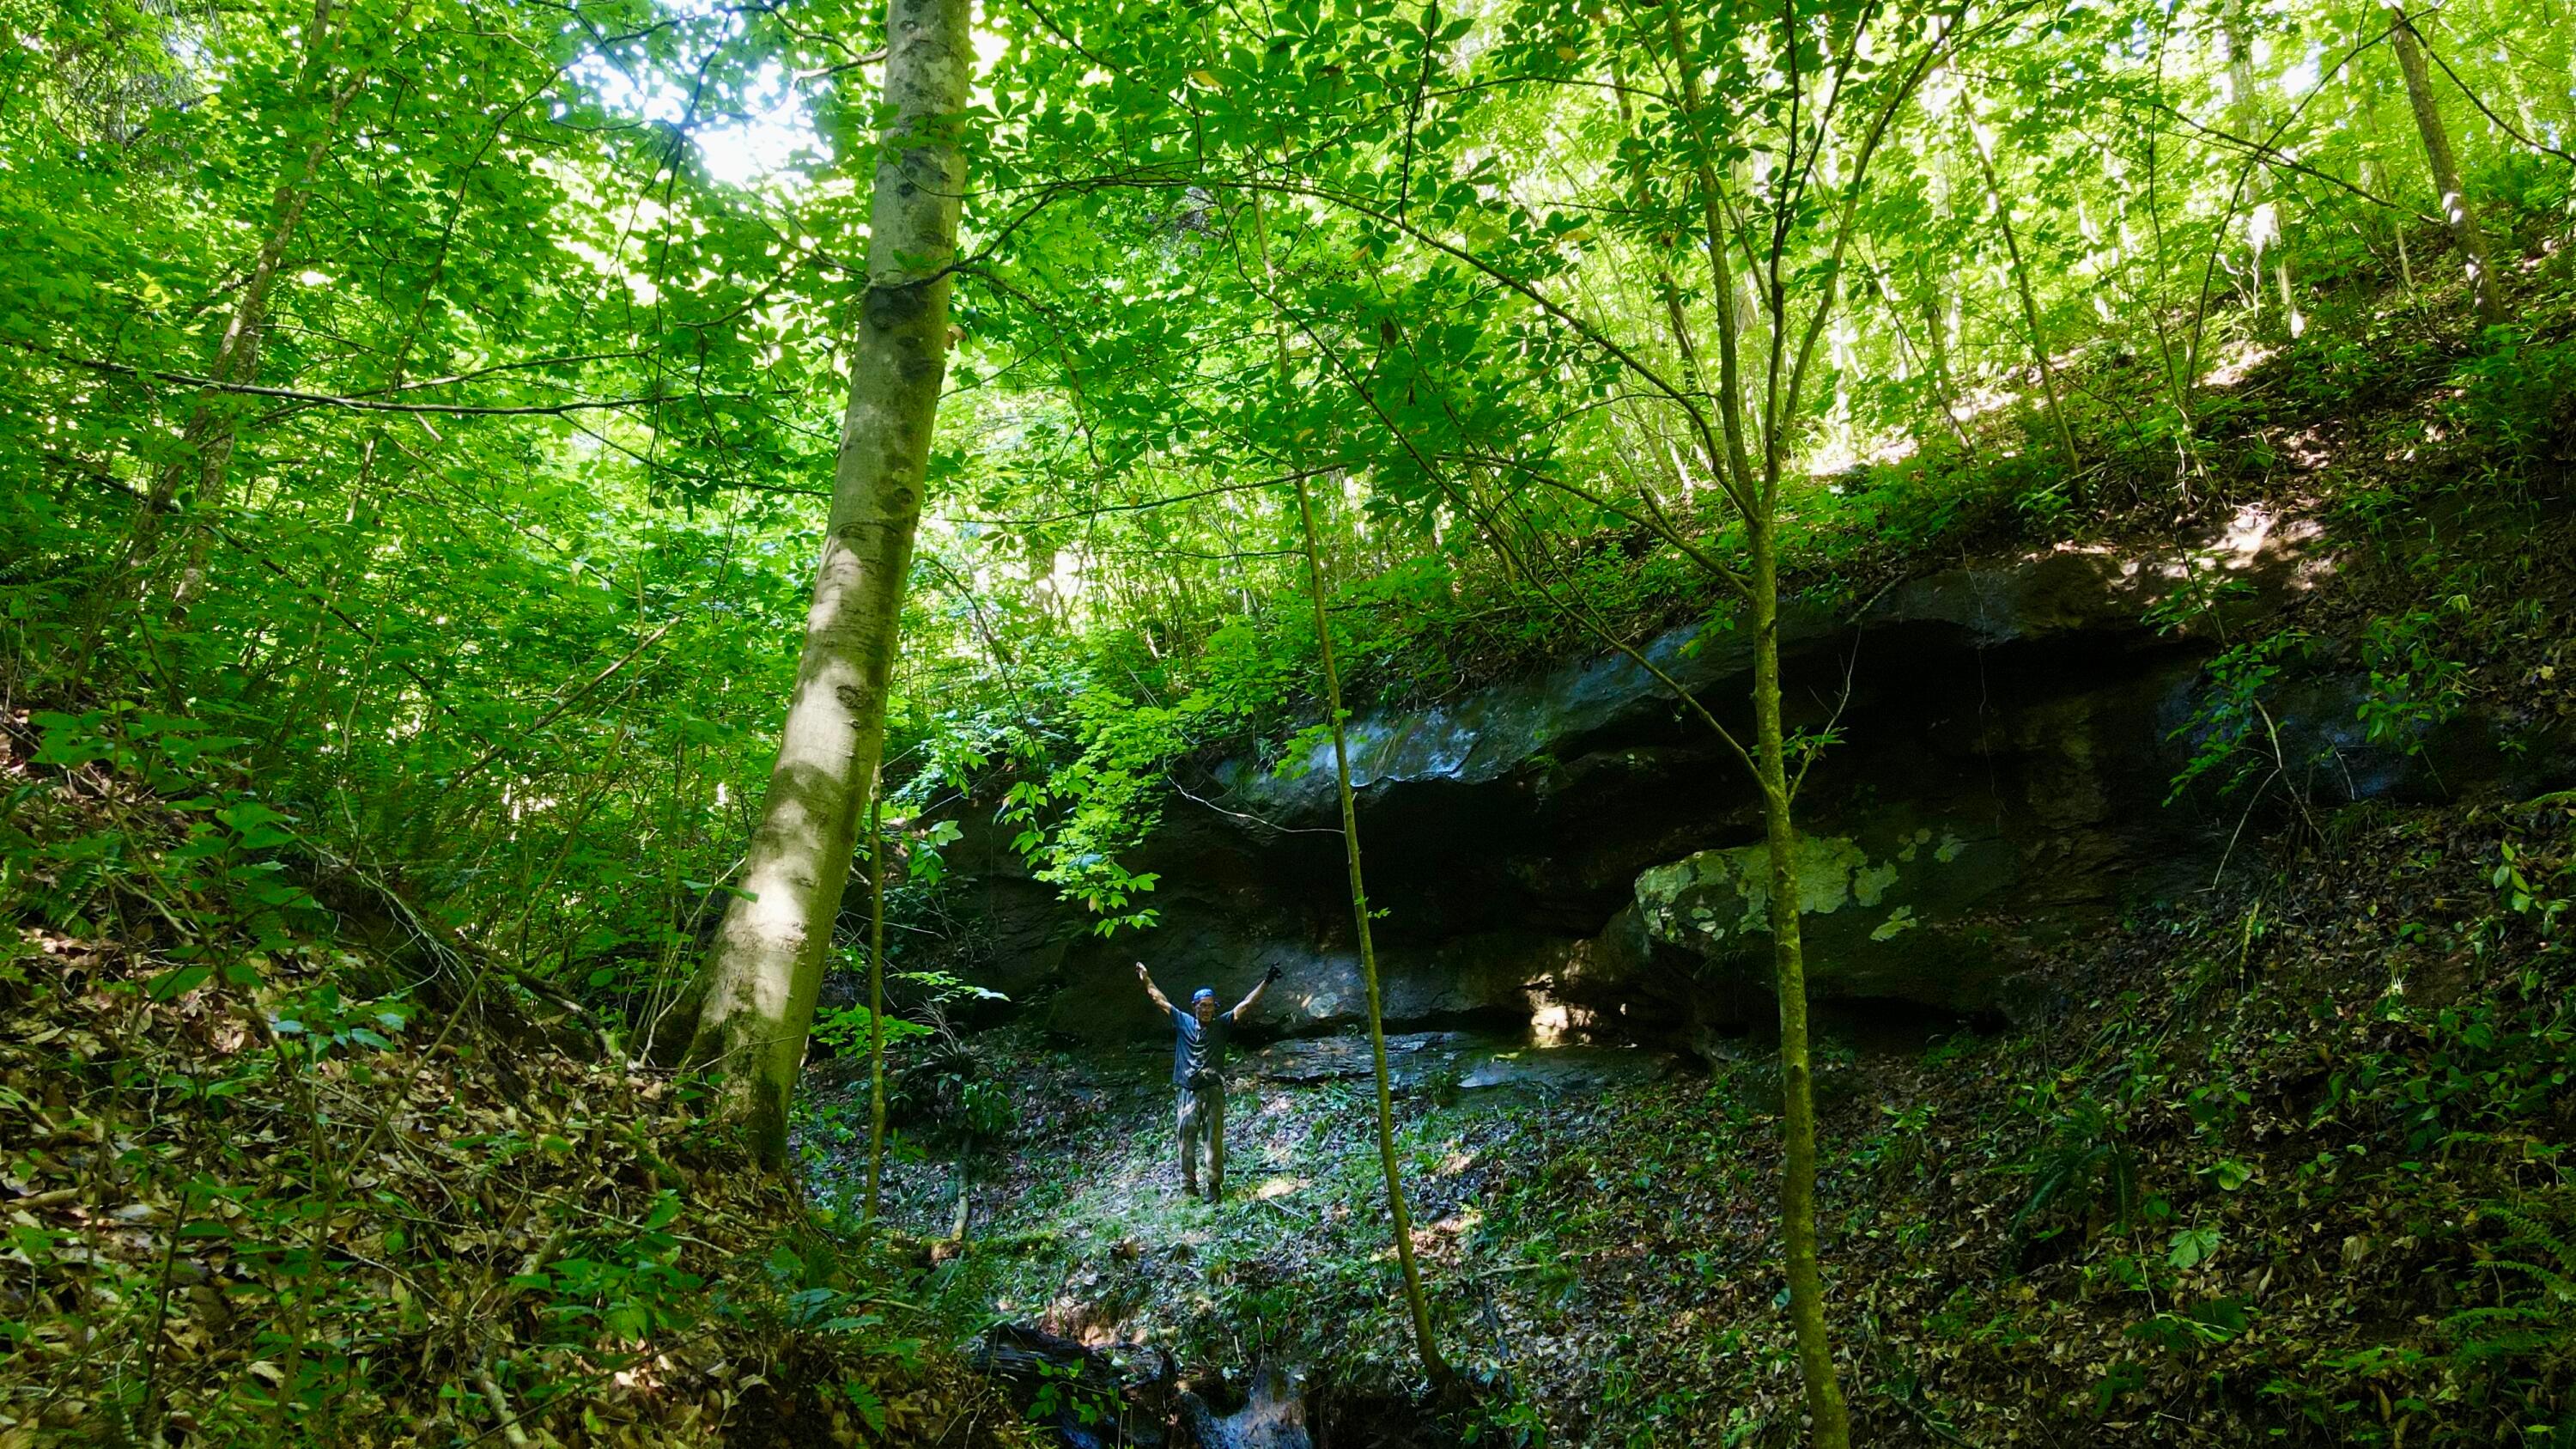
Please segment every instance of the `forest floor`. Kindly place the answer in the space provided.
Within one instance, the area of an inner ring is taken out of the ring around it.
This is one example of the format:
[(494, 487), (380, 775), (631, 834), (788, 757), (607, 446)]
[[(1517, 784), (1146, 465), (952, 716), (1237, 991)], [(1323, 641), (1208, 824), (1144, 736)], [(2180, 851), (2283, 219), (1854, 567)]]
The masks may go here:
[(793, 1194), (704, 1121), (694, 1087), (600, 1050), (599, 1020), (388, 892), (373, 902), (410, 923), (397, 950), (342, 936), (306, 884), (346, 898), (364, 874), (301, 855), (278, 814), (243, 796), (191, 793), (160, 751), (98, 751), (77, 717), (0, 713), (0, 1267), (0, 1449), (50, 1444), (260, 1445), (825, 1445), (914, 1440), (1011, 1449), (1027, 1432), (960, 1358), (883, 1330), (878, 1281), (847, 1272), (842, 1241), (814, 1231)]
[[(2203, 904), (2148, 914), (2038, 970), (2029, 1021), (1986, 1034), (1962, 1029), (1914, 1050), (1823, 1045), (1825, 1251), (1845, 1372), (1868, 1442), (1883, 1444), (2488, 1443), (2569, 1430), (2570, 1365), (2531, 1325), (2576, 1306), (2576, 1196), (2562, 1152), (2576, 1136), (2576, 962), (2540, 947), (2541, 901), (2494, 880), (2509, 845), (2526, 881), (2563, 871), (2576, 855), (2576, 800), (2500, 808), (2353, 809), (2298, 869), (2241, 872)], [(1777, 1088), (1758, 1043), (1736, 1062), (1473, 1087), (1474, 1066), (1411, 1072), (1397, 1094), (1399, 1143), (1425, 1271), (1454, 1357), (1503, 1391), (1453, 1431), (1489, 1441), (1648, 1445), (1796, 1443), (1800, 1403), (1773, 1234)], [(1221, 1206), (1179, 1197), (1163, 1049), (1071, 1057), (1016, 1029), (978, 1044), (1023, 1094), (1016, 1120), (974, 1156), (970, 1242), (928, 1280), (929, 1304), (963, 1322), (1028, 1321), (1144, 1365), (1165, 1351), (1202, 1379), (1265, 1361), (1297, 1363), (1331, 1394), (1379, 1395), (1410, 1379), (1410, 1349), (1385, 1230), (1366, 1081), (1280, 1082), (1247, 1061), (1230, 1096), (1231, 1182)], [(893, 1211), (928, 1236), (951, 1224), (954, 1164), (921, 1158), (894, 1170)], [(827, 1203), (844, 1195), (844, 1168), (820, 1134), (808, 1186)], [(851, 1099), (824, 1095), (812, 1124), (832, 1124)]]

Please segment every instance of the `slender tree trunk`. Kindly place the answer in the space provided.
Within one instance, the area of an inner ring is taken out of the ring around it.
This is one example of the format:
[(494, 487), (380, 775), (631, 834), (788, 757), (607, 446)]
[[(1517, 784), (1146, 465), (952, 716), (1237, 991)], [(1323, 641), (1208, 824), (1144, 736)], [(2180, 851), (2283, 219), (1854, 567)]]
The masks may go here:
[[(299, 115), (328, 96), (328, 105), (302, 150), (279, 178), (270, 201), (270, 227), (237, 296), (207, 376), (220, 385), (254, 381), (273, 288), (310, 197), (313, 178), (327, 154), (348, 107), (363, 85), (363, 74), (349, 76), (337, 90), (328, 90), (333, 0), (317, 0), (304, 41), (305, 55), (294, 108)], [(235, 401), (218, 387), (201, 390), (192, 402), (177, 451), (157, 473), (133, 525), (126, 552), (129, 569), (142, 566), (156, 548), (164, 519), (192, 478), (195, 483), (195, 505), (202, 509), (221, 505), (236, 435)], [(196, 530), (174, 598), (182, 607), (201, 591), (206, 547), (203, 529)]]
[[(2164, 299), (2167, 274), (2167, 240), (2161, 219), (2161, 123), (2150, 119), (2145, 127), (2146, 208), (2154, 256), (2143, 291), (2145, 312), (2153, 330), (2160, 356), (2160, 374), (2183, 430), (2178, 442), (2182, 466), (2187, 469), (2196, 452), (2195, 422), (2191, 405), (2191, 379), (2176, 349), (2166, 325)], [(2160, 27), (2156, 48), (2155, 97), (2162, 104), (2166, 32)]]
[(1824, 1308), (1815, 1195), (1817, 1150), (1799, 890), (1798, 845), (1784, 747), (1778, 639), (1777, 539), (1773, 521), (1765, 518), (1747, 530), (1752, 565), (1755, 665), (1756, 767), (1764, 798), (1769, 885), (1768, 919), (1773, 939), (1784, 1109), (1783, 1234), (1792, 1323), (1818, 1445), (1841, 1449), (1849, 1443), (1848, 1413), (1833, 1360)]
[[(1294, 481), (1307, 578), (1326, 693), (1327, 716), (1334, 750), (1338, 799), (1371, 1044), (1377, 1132), (1393, 1237), (1418, 1354), (1432, 1383), (1446, 1388), (1454, 1376), (1438, 1348), (1414, 1250), (1411, 1219), (1394, 1144), (1390, 1070), (1386, 1055), (1380, 983), (1376, 965), (1349, 765), (1337, 660), (1332, 647), (1326, 589), (1307, 480), (1301, 475)], [(1249, 199), (1256, 251), (1273, 311), (1274, 375), (1281, 402), (1288, 402), (1292, 380), (1285, 319), (1279, 310), (1276, 272), (1270, 253), (1265, 209), (1257, 190)]]
[(2494, 326), (2505, 320), (2493, 274), (2486, 238), (2461, 181), (2445, 123), (2439, 113), (2426, 64), (2414, 27), (2400, 4), (2387, 6), (2393, 22), (2391, 38), (2445, 220), (2462, 254), (2482, 325)]
[(1917, 350), (1905, 317), (1906, 305), (1874, 257), (1868, 259), (1870, 278), (1885, 306), (1892, 332), (1906, 356), (1925, 368), (1938, 412), (1961, 444), (1963, 455), (1972, 459), (1977, 455), (1973, 439), (1951, 405), (1952, 388), (1938, 299), (1933, 288), (1927, 282), (1918, 309), (1926, 334), (1924, 346)]
[(887, 690), (946, 359), (950, 278), (965, 168), (955, 133), (966, 101), (973, 57), (965, 0), (890, 0), (884, 100), (892, 112), (875, 171), (866, 290), (851, 347), (851, 378), (828, 524), (799, 667), (763, 816), (746, 854), (742, 895), (731, 901), (703, 976), (704, 996), (689, 1058), (722, 1075), (717, 1111), (742, 1127), (765, 1164), (784, 1162), (787, 1110), (806, 1045), (833, 924), (850, 867), (858, 814), (881, 757)]
[(1327, 600), (1308, 486), (1301, 476), (1295, 485), (1330, 726), (1349, 882), (1371, 1042), (1379, 1150), (1392, 1222), (1393, 1235), (1417, 1348), (1427, 1373), (1436, 1384), (1447, 1384), (1453, 1375), (1438, 1349), (1414, 1251), (1412, 1225), (1395, 1148), (1389, 1071), (1383, 1026), (1380, 983), (1374, 956), (1369, 904), (1365, 888), (1337, 665), (1331, 642)]
[(1973, 441), (1952, 404), (1958, 393), (1950, 358), (1948, 340), (1948, 321), (1936, 287), (1926, 289), (1920, 305), (1934, 386), (1939, 390), (1939, 404), (1944, 417), (1959, 436), (1968, 455), (1973, 458), (1976, 454)]
[[(1652, 246), (1652, 284), (1662, 306), (1667, 330), (1680, 361), (1683, 385), (1694, 392), (1704, 391), (1698, 349), (1691, 335), (1679, 285), (1666, 259), (1665, 249), (1658, 241)], [(1612, 95), (1623, 130), (1633, 130), (1634, 120), (1628, 100), (1628, 79), (1615, 47), (1611, 56)], [(1630, 173), (1640, 203), (1651, 197), (1652, 174), (1643, 147), (1636, 151)], [(1725, 297), (1714, 298), (1718, 305), (1726, 305)]]
[(879, 1215), (886, 1114), (884, 1068), (884, 963), (885, 959), (884, 854), (886, 844), (882, 822), (882, 777), (870, 791), (869, 826), (870, 897), (870, 1132), (865, 1177), (863, 1220), (873, 1224)]
[(2033, 358), (2040, 375), (2047, 412), (2057, 434), (2071, 474), (2081, 469), (2081, 456), (2064, 416), (2029, 273), (2010, 219), (2010, 202), (2001, 189), (1983, 140), (1977, 136), (1972, 119), (1964, 122), (1987, 190), (1995, 208), (1998, 225), (2004, 239)]
[[(1815, 1449), (1849, 1449), (1849, 1418), (1833, 1357), (1819, 1261), (1815, 1192), (1816, 1146), (1803, 958), (1795, 868), (1796, 835), (1782, 739), (1777, 598), (1777, 497), (1787, 419), (1775, 411), (1764, 418), (1762, 471), (1756, 474), (1745, 445), (1737, 326), (1721, 317), (1719, 404), (1723, 442), (1702, 435), (1712, 466), (1735, 480), (1733, 495), (1743, 512), (1753, 570), (1747, 586), (1755, 627), (1756, 779), (1762, 793), (1770, 868), (1775, 981), (1782, 1027), (1779, 1061), (1784, 1104), (1781, 1217), (1792, 1321)], [(1699, 73), (1675, 0), (1665, 0), (1664, 17), (1682, 88), (1680, 110), (1691, 130), (1713, 288), (1721, 296), (1733, 291)], [(1771, 349), (1767, 395), (1780, 398), (1782, 354)], [(1773, 329), (1786, 326), (1786, 311), (1774, 302)], [(1783, 405), (1793, 411), (1798, 403), (1793, 384)]]
[[(363, 82), (354, 76), (336, 94), (323, 125), (308, 146), (299, 168), (279, 189), (274, 210), (276, 222), (257, 259), (228, 326), (210, 376), (220, 383), (254, 382), (270, 297), (290, 240), (310, 196), (310, 178), (321, 165), (348, 106)], [(164, 468), (147, 500), (147, 516), (155, 519), (171, 505), (183, 477), (195, 473), (195, 508), (210, 512), (224, 506), (231, 458), (237, 438), (234, 400), (211, 389), (199, 395), (185, 429), (180, 456)], [(173, 603), (182, 610), (203, 592), (209, 534), (201, 525), (190, 530), (185, 564), (173, 594)]]
[[(2249, 209), (2249, 234), (2253, 255), (2252, 306), (2258, 317), (2262, 306), (2262, 264), (2267, 247), (2272, 254), (2274, 276), (2279, 292), (2285, 330), (2295, 339), (2305, 328), (2296, 306), (2277, 209), (2267, 209), (2264, 199), (2268, 179), (2264, 163), (2257, 160), (2247, 178), (2245, 198)], [(2231, 119), (2238, 135), (2252, 141), (2260, 136), (2261, 109), (2256, 91), (2251, 26), (2246, 0), (2229, 0), (2221, 20), (2228, 57)]]

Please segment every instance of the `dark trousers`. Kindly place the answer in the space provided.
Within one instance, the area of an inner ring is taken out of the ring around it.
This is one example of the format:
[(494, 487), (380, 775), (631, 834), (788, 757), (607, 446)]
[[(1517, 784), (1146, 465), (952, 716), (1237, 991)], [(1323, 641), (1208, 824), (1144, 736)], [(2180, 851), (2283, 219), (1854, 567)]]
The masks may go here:
[(1224, 1087), (1221, 1081), (1202, 1088), (1178, 1086), (1176, 1116), (1180, 1153), (1180, 1172), (1185, 1191), (1195, 1194), (1198, 1190), (1200, 1156), (1203, 1149), (1207, 1160), (1207, 1182), (1211, 1197), (1221, 1195), (1224, 1172)]

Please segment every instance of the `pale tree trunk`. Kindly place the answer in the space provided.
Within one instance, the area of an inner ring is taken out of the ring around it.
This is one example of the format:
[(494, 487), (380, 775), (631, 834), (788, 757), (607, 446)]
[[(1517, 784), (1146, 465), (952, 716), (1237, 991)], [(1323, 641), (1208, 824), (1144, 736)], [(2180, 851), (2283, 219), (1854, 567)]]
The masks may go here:
[[(2250, 164), (2245, 190), (2254, 276), (2251, 290), (2254, 310), (2259, 318), (2262, 302), (2262, 264), (2267, 247), (2271, 251), (2286, 331), (2293, 339), (2304, 331), (2304, 322), (2296, 307), (2277, 210), (2268, 211), (2264, 198), (2268, 189), (2266, 164), (2258, 158)], [(2260, 135), (2261, 109), (2256, 92), (2251, 26), (2246, 0), (2228, 0), (2222, 22), (2229, 63), (2230, 117), (2238, 136), (2249, 142), (2263, 139)]]
[[(273, 211), (276, 221), (259, 255), (222, 340), (210, 377), (220, 384), (254, 383), (270, 297), (290, 240), (310, 196), (310, 180), (327, 153), (347, 107), (362, 83), (354, 76), (336, 93), (324, 122), (309, 144), (296, 172), (279, 187)], [(209, 514), (225, 503), (230, 461), (237, 435), (233, 407), (211, 390), (200, 395), (187, 424), (180, 457), (165, 467), (147, 501), (147, 516), (156, 518), (172, 504), (181, 480), (192, 470), (195, 475), (194, 509)], [(208, 535), (202, 524), (190, 531), (186, 562), (173, 595), (174, 605), (183, 609), (203, 591)]]
[[(1653, 253), (1652, 283), (1662, 306), (1667, 331), (1680, 362), (1683, 385), (1694, 392), (1704, 392), (1699, 353), (1690, 331), (1678, 282), (1666, 261), (1663, 248), (1658, 244)], [(1614, 48), (1611, 61), (1612, 95), (1623, 131), (1633, 129), (1634, 121), (1628, 99), (1628, 78)], [(1643, 148), (1638, 149), (1630, 173), (1640, 199), (1648, 195), (1652, 177)], [(1676, 459), (1675, 474), (1687, 487), (1687, 477)], [(1725, 297), (1712, 299), (1718, 305), (1726, 305)]]
[(866, 290), (849, 350), (851, 377), (828, 523), (798, 671), (764, 811), (703, 977), (703, 1002), (688, 1057), (721, 1076), (716, 1111), (741, 1127), (765, 1164), (784, 1162), (787, 1115), (851, 858), (857, 821), (881, 757), (887, 691), (946, 360), (950, 282), (965, 164), (955, 137), (967, 96), (973, 58), (966, 0), (890, 0), (884, 101), (892, 113), (875, 172)]
[(884, 855), (886, 844), (882, 822), (882, 776), (871, 791), (869, 816), (870, 916), (870, 1131), (865, 1176), (863, 1219), (873, 1224), (879, 1215), (886, 1114), (884, 1067), (884, 972), (885, 956)]
[(2002, 235), (2004, 239), (2031, 350), (2042, 383), (2045, 406), (2070, 469), (2070, 490), (2076, 502), (2082, 502), (2080, 483), (2072, 481), (2081, 468), (2081, 456), (2063, 412), (2029, 273), (2010, 217), (2011, 201), (2002, 191), (1983, 137), (1978, 134), (1972, 117), (1964, 121)]
[(1912, 364), (1923, 368), (1932, 390), (1934, 404), (1961, 445), (1963, 455), (1972, 459), (1977, 455), (1973, 439), (1952, 406), (1953, 393), (1939, 302), (1934, 286), (1927, 279), (1915, 309), (1926, 332), (1923, 346), (1918, 350), (1906, 321), (1907, 304), (1875, 257), (1868, 260), (1870, 280), (1883, 303), (1892, 330), (1903, 353)]
[(2446, 127), (2439, 113), (2424, 57), (2412, 23), (2400, 4), (2387, 6), (2392, 21), (2391, 42), (2395, 50), (2443, 214), (2465, 264), (2481, 324), (2492, 326), (2505, 320), (2493, 274), (2486, 239), (2461, 181)]
[[(1974, 444), (1952, 402), (1960, 395), (1953, 376), (1948, 341), (1949, 324), (1937, 284), (1928, 279), (1919, 307), (1924, 324), (1927, 349), (1934, 386), (1938, 389), (1940, 407), (1944, 417), (1961, 440), (1965, 452), (1972, 458), (1977, 454)], [(1889, 299), (1892, 315), (1896, 299), (1891, 295)]]

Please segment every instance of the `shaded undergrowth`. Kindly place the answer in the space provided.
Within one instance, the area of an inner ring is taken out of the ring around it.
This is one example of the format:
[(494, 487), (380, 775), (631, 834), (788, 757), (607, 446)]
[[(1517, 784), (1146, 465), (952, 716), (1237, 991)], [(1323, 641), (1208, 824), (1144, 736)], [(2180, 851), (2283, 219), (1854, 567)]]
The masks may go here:
[[(2559, 1442), (2575, 1373), (2576, 957), (2565, 936), (2576, 879), (2576, 800), (2494, 807), (2356, 808), (2334, 817), (2332, 850), (2283, 855), (2202, 902), (2143, 911), (2094, 945), (2029, 964), (2020, 1024), (1901, 1053), (1824, 1052), (1827, 1261), (1847, 1368), (1873, 1443), (2313, 1444)], [(1647, 1445), (1798, 1443), (1799, 1400), (1773, 1236), (1776, 1087), (1760, 1050), (1648, 1084), (1551, 1097), (1465, 1092), (1431, 1081), (1402, 1096), (1404, 1166), (1419, 1192), (1418, 1237), (1451, 1350), (1489, 1387), (1488, 1405), (1451, 1428), (1474, 1442)], [(988, 1043), (993, 1066), (1024, 1086), (1022, 1118), (969, 1155), (975, 1205), (968, 1238), (924, 1285), (925, 1301), (963, 1330), (1001, 1319), (1036, 1322), (1150, 1369), (1162, 1353), (1205, 1380), (1267, 1360), (1295, 1362), (1350, 1392), (1401, 1392), (1410, 1376), (1360, 1098), (1348, 1085), (1237, 1081), (1232, 1200), (1216, 1208), (1177, 1198), (1164, 1093), (1150, 1053), (1082, 1061), (1015, 1035)], [(946, 1222), (955, 1174), (945, 1147), (897, 1173), (922, 1227)]]
[[(109, 709), (8, 719), (0, 745), (0, 1444), (357, 1445), (1016, 1442), (985, 1388), (905, 1321), (912, 1311), (789, 1194), (698, 1121), (688, 1083), (626, 1061), (589, 1010), (524, 982), (513, 964), (334, 856), (223, 766), (236, 745), (175, 718)], [(368, 891), (406, 930), (398, 949), (346, 942), (317, 892)]]

